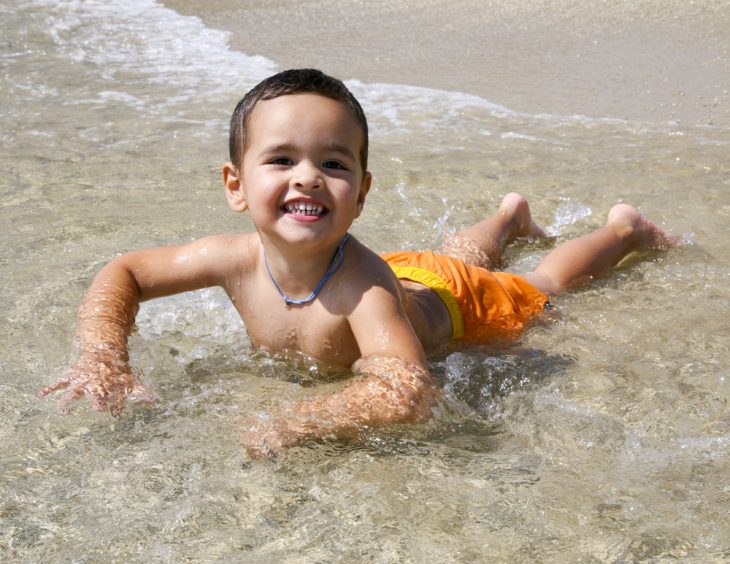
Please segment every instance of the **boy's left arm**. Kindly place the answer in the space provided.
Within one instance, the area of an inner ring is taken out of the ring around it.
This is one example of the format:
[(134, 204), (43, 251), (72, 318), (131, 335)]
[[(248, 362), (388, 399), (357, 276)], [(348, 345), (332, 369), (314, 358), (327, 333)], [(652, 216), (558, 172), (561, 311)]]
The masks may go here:
[(286, 408), (256, 416), (247, 421), (248, 428), (241, 436), (242, 445), (254, 457), (276, 455), (282, 448), (310, 440), (351, 438), (373, 427), (397, 423), (421, 422), (430, 418), (432, 409), (440, 398), (440, 391), (429, 371), (423, 349), (404, 311), (398, 295), (397, 280), (389, 280), (386, 284), (374, 286), (362, 295), (358, 305), (349, 317), (351, 328), (360, 348), (362, 358), (353, 367), (355, 378), (347, 387), (336, 393), (298, 402)]

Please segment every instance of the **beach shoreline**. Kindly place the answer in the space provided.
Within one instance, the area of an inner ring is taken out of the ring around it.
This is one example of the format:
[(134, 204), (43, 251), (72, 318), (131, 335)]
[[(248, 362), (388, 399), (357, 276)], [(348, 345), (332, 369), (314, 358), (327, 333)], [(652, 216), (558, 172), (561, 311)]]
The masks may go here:
[[(98, 2), (29, 0), (3, 8), (3, 86), (0, 90), (3, 294), (1, 431), (2, 454), (0, 555), (13, 562), (75, 562), (102, 555), (133, 562), (361, 562), (541, 562), (726, 561), (730, 550), (730, 334), (726, 315), (730, 298), (730, 133), (727, 95), (730, 0), (448, 0), (245, 0)], [(221, 166), (228, 158), (229, 115), (243, 92), (279, 68), (315, 65), (347, 81), (369, 115), (372, 189), (351, 234), (374, 251), (436, 249), (454, 232), (491, 214), (509, 191), (528, 197), (532, 217), (549, 231), (548, 239), (519, 238), (505, 254), (501, 270), (531, 272), (556, 245), (601, 227), (614, 204), (628, 202), (687, 243), (663, 253), (639, 253), (590, 288), (551, 299), (558, 311), (511, 344), (454, 349), (428, 362), (443, 394), (429, 423), (360, 431), (355, 442), (323, 441), (294, 448), (275, 461), (251, 461), (238, 444), (244, 419), (344, 388), (349, 375), (298, 355), (271, 356), (253, 345), (233, 303), (220, 287), (142, 302), (128, 344), (134, 375), (154, 392), (156, 403), (131, 402), (119, 418), (95, 412), (86, 400), (62, 417), (53, 396), (39, 403), (37, 391), (66, 374), (77, 358), (75, 331), (77, 306), (102, 266), (131, 250), (190, 243), (209, 235), (255, 232), (250, 213), (232, 213), (223, 192)]]
[(230, 0), (215, 0), (203, 4), (189, 0), (163, 0), (163, 4), (181, 14), (199, 17), (207, 26), (230, 32), (230, 47), (250, 55), (263, 55), (282, 68), (314, 66), (343, 79), (419, 86), (470, 93), (514, 110), (534, 114), (579, 115), (692, 125), (730, 126), (730, 115), (730, 5), (724, 0), (692, 3), (645, 1), (622, 3), (524, 0), (519, 3), (433, 0), (423, 3), (378, 0), (365, 4), (356, 0), (308, 2), (282, 0), (246, 6)]

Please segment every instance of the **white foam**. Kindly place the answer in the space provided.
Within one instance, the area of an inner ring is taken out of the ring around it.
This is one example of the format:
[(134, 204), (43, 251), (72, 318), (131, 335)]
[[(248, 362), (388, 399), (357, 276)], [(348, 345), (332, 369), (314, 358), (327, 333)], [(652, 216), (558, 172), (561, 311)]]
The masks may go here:
[(555, 236), (559, 235), (564, 227), (574, 224), (592, 214), (591, 208), (582, 204), (569, 202), (561, 205), (556, 211), (554, 222), (550, 225), (545, 227), (545, 231), (551, 236)]
[(276, 64), (262, 56), (251, 56), (229, 49), (228, 33), (206, 27), (198, 17), (184, 16), (151, 0), (120, 0), (116, 2), (94, 1), (83, 2), (77, 1), (58, 2), (50, 0), (34, 0), (31, 4), (45, 11), (46, 28), (63, 54), (80, 63), (93, 63), (102, 78), (111, 81), (123, 74), (122, 83), (128, 84), (131, 77), (137, 76), (142, 81), (173, 86), (178, 94), (167, 101), (171, 103), (250, 88), (253, 84), (276, 71)]
[[(152, 0), (121, 0), (112, 3), (100, 0), (80, 1), (31, 0), (23, 6), (43, 14), (43, 29), (50, 34), (60, 55), (89, 67), (92, 75), (99, 77), (100, 93), (91, 91), (88, 100), (83, 92), (74, 93), (76, 102), (114, 103), (158, 113), (173, 106), (178, 114), (208, 102), (227, 116), (229, 109), (220, 105), (240, 96), (259, 81), (277, 70), (276, 63), (261, 56), (253, 56), (231, 49), (228, 43), (230, 33), (207, 27), (198, 17), (182, 15)], [(346, 82), (366, 109), (374, 136), (427, 134), (437, 130), (484, 136), (496, 135), (505, 140), (531, 141), (540, 144), (563, 145), (568, 144), (561, 132), (562, 128), (608, 126), (635, 133), (640, 124), (609, 118), (590, 118), (580, 115), (564, 116), (518, 112), (471, 94), (405, 85), (377, 83), (367, 84), (356, 79)], [(444, 147), (448, 140), (442, 139), (432, 147)]]
[[(180, 112), (208, 97), (218, 103), (239, 97), (259, 81), (278, 70), (274, 62), (261, 56), (252, 56), (229, 48), (229, 32), (208, 28), (198, 17), (182, 15), (151, 0), (121, 0), (117, 2), (71, 0), (64, 2), (49, 0), (31, 0), (30, 5), (44, 14), (44, 28), (51, 36), (61, 56), (90, 67), (92, 75), (99, 76), (100, 92), (91, 92), (92, 99), (76, 99), (83, 102), (120, 103), (138, 110), (141, 105), (154, 112), (174, 106)], [(552, 144), (562, 144), (552, 130), (578, 125), (619, 124), (618, 120), (605, 120), (574, 116), (537, 115), (518, 112), (471, 94), (413, 86), (378, 83), (366, 84), (356, 79), (346, 83), (364, 106), (375, 136), (396, 134), (417, 135), (424, 130), (461, 131), (484, 135), (500, 135), (503, 140), (522, 140)], [(504, 127), (491, 128), (491, 120), (508, 124)], [(542, 125), (540, 135), (534, 135), (534, 124)]]
[(454, 120), (463, 121), (472, 121), (481, 133), (485, 131), (483, 125), (472, 117), (486, 114), (493, 117), (502, 118), (518, 116), (519, 114), (503, 106), (489, 102), (475, 95), (414, 86), (379, 83), (366, 84), (358, 80), (349, 80), (346, 84), (363, 106), (369, 119), (371, 127), (375, 135), (386, 135), (404, 130), (403, 128), (417, 122), (420, 128), (435, 129), (449, 126)]
[[(487, 136), (498, 134), (503, 140), (523, 140), (564, 146), (569, 144), (563, 139), (549, 137), (553, 132), (572, 127), (608, 127), (636, 134), (646, 131), (654, 131), (655, 125), (649, 126), (616, 118), (602, 117), (590, 117), (579, 114), (565, 115), (543, 113), (533, 114), (513, 110), (505, 106), (491, 102), (475, 95), (457, 91), (449, 91), (415, 86), (380, 83), (363, 83), (357, 79), (345, 82), (362, 104), (371, 123), (371, 128), (375, 135), (389, 135), (415, 123), (421, 128), (429, 130), (465, 127), (480, 135)], [(485, 127), (485, 116), (509, 124), (510, 130), (499, 133)], [(535, 127), (549, 136), (531, 134)]]
[(209, 357), (223, 346), (229, 351), (236, 351), (248, 347), (248, 340), (240, 317), (230, 301), (220, 288), (208, 288), (201, 290), (162, 298), (142, 303), (136, 318), (137, 332), (142, 339), (154, 342), (168, 342), (173, 344), (178, 354), (176, 358), (178, 362), (185, 363), (192, 359)]

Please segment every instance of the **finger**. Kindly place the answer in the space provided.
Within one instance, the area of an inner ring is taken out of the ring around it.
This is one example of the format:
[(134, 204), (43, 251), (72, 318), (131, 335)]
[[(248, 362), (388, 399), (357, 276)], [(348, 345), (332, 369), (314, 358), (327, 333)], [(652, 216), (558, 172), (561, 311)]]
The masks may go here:
[(280, 453), (270, 445), (266, 444), (261, 444), (259, 445), (255, 445), (249, 446), (245, 448), (247, 455), (251, 458), (261, 460), (275, 460)]
[(98, 412), (103, 412), (106, 408), (106, 399), (102, 397), (98, 396), (93, 396), (92, 403), (92, 409)]
[(157, 398), (153, 391), (141, 382), (137, 381), (129, 395), (130, 400), (139, 401), (152, 405), (156, 403)]
[(276, 434), (269, 432), (262, 434), (258, 432), (245, 431), (240, 436), (240, 443), (245, 450), (249, 457), (256, 459), (263, 459), (274, 460), (281, 454), (282, 444), (279, 438)]
[(61, 378), (51, 385), (43, 388), (39, 392), (37, 397), (42, 398), (49, 394), (58, 390), (67, 388), (71, 382), (71, 377), (65, 377)]
[(248, 432), (248, 431), (240, 434), (239, 439), (239, 443), (243, 448), (248, 456), (253, 459), (260, 459), (265, 457), (264, 453), (260, 452), (260, 437), (256, 433)]
[[(125, 397), (121, 397), (109, 405), (109, 412), (113, 417), (117, 417), (121, 414), (125, 407), (124, 402)], [(103, 403), (101, 409), (103, 411)]]
[(78, 387), (74, 387), (69, 390), (59, 399), (58, 403), (58, 407), (62, 414), (68, 414), (70, 410), (69, 407), (70, 404), (78, 400), (84, 396), (84, 392), (83, 388)]

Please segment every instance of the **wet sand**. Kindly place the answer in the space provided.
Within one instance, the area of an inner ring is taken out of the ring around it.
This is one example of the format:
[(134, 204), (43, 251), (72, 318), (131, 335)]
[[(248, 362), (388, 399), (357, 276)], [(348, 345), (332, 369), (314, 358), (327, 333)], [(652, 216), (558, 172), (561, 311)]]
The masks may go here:
[(365, 3), (358, 0), (279, 0), (241, 4), (232, 0), (212, 0), (204, 4), (190, 0), (164, 0), (164, 4), (182, 14), (199, 16), (206, 25), (231, 32), (230, 47), (252, 55), (262, 55), (275, 61), (281, 68), (315, 66), (344, 79), (412, 85), (467, 92), (521, 112), (620, 118), (657, 122), (678, 121), (688, 125), (730, 125), (730, 4), (727, 0), (688, 2), (682, 0), (621, 2), (523, 0), (517, 4), (491, 0), (398, 0), (377, 0)]

